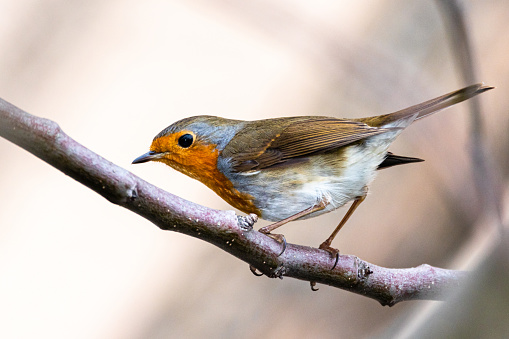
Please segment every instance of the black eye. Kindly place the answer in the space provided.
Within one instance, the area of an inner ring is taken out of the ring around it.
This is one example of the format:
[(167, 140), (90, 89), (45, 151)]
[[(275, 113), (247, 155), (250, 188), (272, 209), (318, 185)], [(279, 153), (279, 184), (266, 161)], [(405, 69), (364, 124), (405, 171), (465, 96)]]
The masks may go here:
[(178, 140), (179, 147), (180, 146), (184, 148), (187, 148), (191, 146), (193, 142), (193, 136), (190, 134), (183, 134)]

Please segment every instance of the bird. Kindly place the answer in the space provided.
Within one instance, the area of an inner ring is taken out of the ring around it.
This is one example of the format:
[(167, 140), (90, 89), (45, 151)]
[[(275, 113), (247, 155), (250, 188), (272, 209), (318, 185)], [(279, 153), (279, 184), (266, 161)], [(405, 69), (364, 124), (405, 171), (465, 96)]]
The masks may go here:
[(351, 206), (332, 233), (319, 247), (336, 256), (335, 268), (340, 251), (331, 246), (333, 239), (366, 197), (368, 189), (378, 170), (400, 165), (424, 161), (419, 158), (396, 155), (388, 151), (390, 145), (404, 129), (415, 121), (494, 88), (478, 83), (449, 93), (413, 106), (388, 114), (352, 119), (323, 116), (293, 116), (250, 121), (226, 119), (221, 117), (204, 115), (188, 117), (173, 123), (155, 136), (148, 152), (136, 158), (132, 163), (136, 164), (151, 161), (161, 162), (206, 185), (230, 205), (245, 213), (252, 214), (273, 223), (258, 230), (285, 244), (280, 256), (287, 246), (283, 235), (270, 233), (288, 222), (316, 217), (334, 210), (352, 201)]

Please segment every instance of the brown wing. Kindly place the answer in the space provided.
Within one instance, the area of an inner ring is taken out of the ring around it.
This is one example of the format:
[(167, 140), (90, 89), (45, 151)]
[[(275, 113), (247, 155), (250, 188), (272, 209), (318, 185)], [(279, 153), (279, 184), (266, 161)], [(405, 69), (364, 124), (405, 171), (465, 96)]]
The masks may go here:
[(231, 140), (222, 152), (222, 156), (230, 159), (233, 169), (238, 172), (262, 169), (277, 165), (287, 164), (304, 160), (307, 156), (318, 153), (330, 151), (363, 139), (389, 131), (391, 129), (372, 127), (362, 122), (325, 117), (295, 117), (255, 121), (251, 122)]

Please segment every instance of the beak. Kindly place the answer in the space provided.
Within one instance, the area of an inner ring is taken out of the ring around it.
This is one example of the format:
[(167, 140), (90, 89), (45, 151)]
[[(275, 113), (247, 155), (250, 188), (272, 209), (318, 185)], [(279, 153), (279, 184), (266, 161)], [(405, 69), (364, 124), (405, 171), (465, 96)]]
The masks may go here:
[(164, 153), (159, 153), (152, 151), (150, 151), (136, 158), (132, 163), (133, 164), (143, 163), (146, 162), (154, 160), (159, 159), (162, 157), (163, 157)]

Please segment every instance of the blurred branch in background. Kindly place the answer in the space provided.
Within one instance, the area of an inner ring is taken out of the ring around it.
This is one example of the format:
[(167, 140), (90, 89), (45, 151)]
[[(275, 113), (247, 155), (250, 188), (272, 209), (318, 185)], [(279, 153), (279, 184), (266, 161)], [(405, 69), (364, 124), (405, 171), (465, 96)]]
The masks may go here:
[[(480, 102), (477, 98), (468, 103), (470, 111), (470, 152), (475, 181), (482, 206), (481, 210), (484, 214), (496, 216), (501, 232), (502, 230), (501, 203), (503, 190), (492, 160), (486, 148), (486, 144), (484, 136), (485, 130), (484, 120)], [(451, 46), (451, 50), (461, 77), (464, 83), (468, 84), (478, 78), (476, 69), (476, 65), (472, 50), (464, 11), (460, 2), (456, 0), (436, 0), (447, 29), (446, 34)]]

